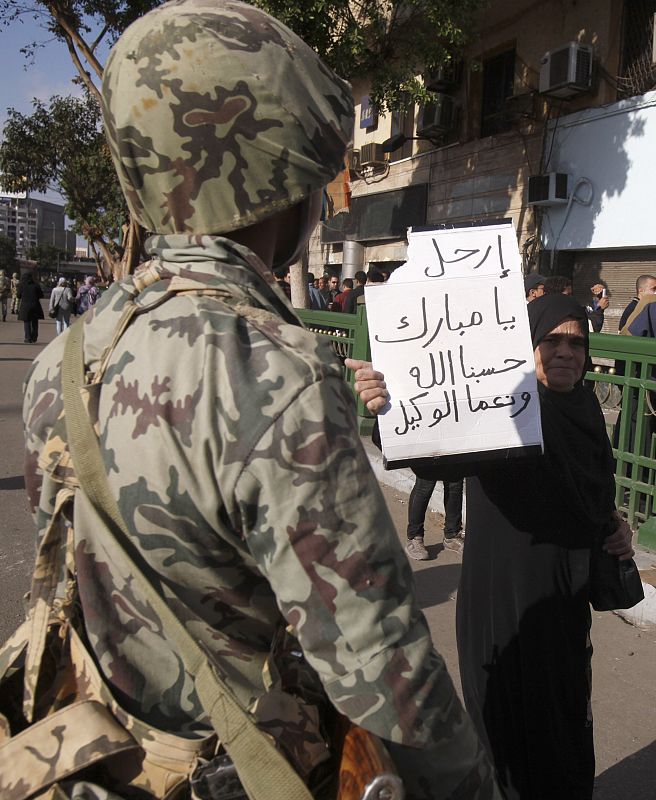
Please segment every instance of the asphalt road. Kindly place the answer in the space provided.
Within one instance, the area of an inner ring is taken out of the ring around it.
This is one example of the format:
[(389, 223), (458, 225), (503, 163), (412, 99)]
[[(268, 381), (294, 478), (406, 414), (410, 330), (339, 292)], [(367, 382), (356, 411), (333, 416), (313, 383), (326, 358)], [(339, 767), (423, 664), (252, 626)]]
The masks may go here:
[(0, 590), (0, 640), (4, 641), (23, 618), (22, 597), (28, 591), (34, 558), (34, 536), (32, 522), (24, 489), (23, 468), (24, 451), (22, 421), (22, 384), (35, 356), (55, 335), (55, 322), (47, 318), (39, 324), (39, 344), (24, 344), (23, 323), (16, 320), (15, 315), (9, 315), (6, 322), (0, 322), (0, 573), (1, 577)]
[[(596, 800), (655, 800), (656, 793), (656, 627), (641, 632), (610, 613), (593, 613), (593, 640), (595, 651), (593, 666), (595, 733), (597, 760)], [(25, 495), (22, 473), (23, 445), (21, 405), (22, 383), (34, 357), (54, 335), (54, 323), (46, 319), (40, 326), (40, 342), (36, 345), (23, 345), (23, 326), (12, 317), (6, 323), (0, 322), (0, 547), (0, 640), (4, 640), (22, 618), (22, 596), (28, 589), (34, 554), (34, 531)], [(434, 640), (458, 686), (457, 657), (455, 643), (455, 599), (460, 571), (460, 557), (441, 548), (441, 518), (431, 512), (427, 527), (427, 542), (433, 561), (412, 563), (418, 596), (429, 623)], [(407, 514), (407, 495), (384, 486), (383, 491), (400, 537), (404, 536)]]

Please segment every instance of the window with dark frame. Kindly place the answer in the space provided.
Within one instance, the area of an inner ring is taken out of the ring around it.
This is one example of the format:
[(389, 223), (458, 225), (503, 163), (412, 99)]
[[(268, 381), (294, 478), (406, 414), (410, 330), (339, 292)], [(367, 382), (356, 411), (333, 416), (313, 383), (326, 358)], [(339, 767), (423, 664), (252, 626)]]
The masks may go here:
[(656, 30), (656, 0), (625, 0), (622, 19), (622, 45), (620, 63), (620, 73), (617, 78), (618, 97), (629, 97), (641, 94), (656, 88)]
[(514, 93), (515, 53), (514, 48), (483, 61), (483, 78), (481, 128), (481, 138), (504, 132), (512, 128), (512, 122), (510, 118), (505, 112), (505, 100)]
[(414, 115), (415, 117), (414, 104), (399, 110), (393, 111), (391, 117), (391, 135), (392, 137), (400, 133), (408, 137), (408, 140), (398, 149), (390, 154), (390, 162), (394, 162), (412, 156), (413, 148), (413, 142), (411, 138), (414, 134)]

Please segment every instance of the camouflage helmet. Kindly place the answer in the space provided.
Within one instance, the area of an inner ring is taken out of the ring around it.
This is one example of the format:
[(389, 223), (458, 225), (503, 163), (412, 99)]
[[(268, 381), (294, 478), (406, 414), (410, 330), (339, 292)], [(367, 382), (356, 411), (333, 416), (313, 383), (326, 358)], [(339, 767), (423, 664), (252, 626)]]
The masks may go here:
[(102, 88), (104, 121), (111, 151), (128, 205), (143, 227), (154, 233), (226, 233), (255, 223), (297, 203), (332, 180), (341, 169), (353, 126), (353, 101), (349, 86), (324, 65), (317, 54), (289, 29), (262, 10), (236, 0), (174, 0), (151, 11), (130, 26), (114, 46), (105, 69)]

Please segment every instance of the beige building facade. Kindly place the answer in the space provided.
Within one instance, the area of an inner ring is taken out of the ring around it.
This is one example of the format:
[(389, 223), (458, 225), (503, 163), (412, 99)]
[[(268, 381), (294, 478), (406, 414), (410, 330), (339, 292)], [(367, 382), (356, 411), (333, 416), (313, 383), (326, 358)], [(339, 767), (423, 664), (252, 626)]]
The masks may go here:
[[(317, 274), (328, 272), (347, 276), (376, 264), (392, 269), (405, 260), (407, 227), (460, 224), (503, 218), (513, 219), (525, 271), (566, 268), (572, 259), (565, 256), (554, 263), (541, 228), (548, 223), (549, 207), (528, 204), (528, 178), (553, 172), (561, 139), (555, 134), (560, 121), (591, 108), (603, 108), (656, 87), (656, 71), (649, 74), (656, 2), (641, 0), (519, 0), (513, 3), (493, 0), (477, 19), (476, 34), (461, 60), (438, 76), (424, 76), (441, 94), (443, 107), (376, 116), (369, 105), (366, 84), (355, 84), (356, 130), (350, 162), (351, 211), (339, 213), (321, 223), (310, 241), (310, 270)], [(399, 133), (411, 137), (391, 153), (382, 153), (382, 144)], [(559, 88), (558, 77), (563, 68), (574, 84)], [(581, 80), (580, 67), (585, 72), (589, 56), (590, 79)]]

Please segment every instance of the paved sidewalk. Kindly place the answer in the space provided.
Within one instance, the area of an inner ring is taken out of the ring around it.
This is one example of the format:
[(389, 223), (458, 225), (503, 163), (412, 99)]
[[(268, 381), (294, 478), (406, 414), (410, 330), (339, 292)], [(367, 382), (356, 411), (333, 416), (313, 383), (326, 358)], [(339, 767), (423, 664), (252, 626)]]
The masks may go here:
[[(55, 322), (47, 318), (39, 323), (39, 342), (35, 344), (23, 344), (24, 328), (14, 315), (8, 315), (7, 321), (0, 324), (0, 572), (2, 579), (0, 586), (0, 641), (4, 641), (23, 618), (22, 597), (28, 589), (34, 561), (34, 528), (29, 511), (23, 478), (24, 442), (22, 420), (22, 384), (34, 358), (55, 335)], [(47, 301), (41, 303), (47, 311)]]

